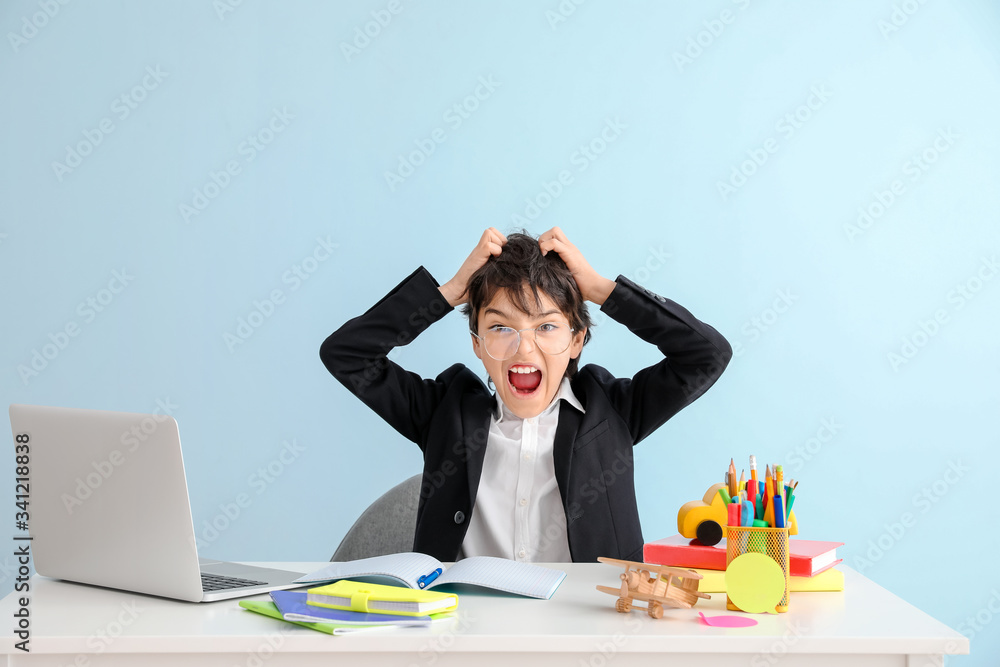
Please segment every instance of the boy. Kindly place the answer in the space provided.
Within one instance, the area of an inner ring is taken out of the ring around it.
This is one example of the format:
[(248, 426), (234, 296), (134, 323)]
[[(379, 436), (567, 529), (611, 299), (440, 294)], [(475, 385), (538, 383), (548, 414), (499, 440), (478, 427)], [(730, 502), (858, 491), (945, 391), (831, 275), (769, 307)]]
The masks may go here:
[[(323, 343), (319, 356), (334, 376), (406, 438), (418, 443), (424, 455), (423, 481), (413, 548), (445, 562), (480, 554), (538, 562), (594, 562), (599, 555), (641, 562), (643, 541), (634, 491), (632, 447), (713, 385), (732, 357), (731, 347), (720, 334), (675, 303), (641, 288), (623, 275), (613, 282), (599, 275), (557, 226), (535, 239), (525, 234), (504, 235), (491, 227), (451, 280), (440, 286), (422, 266), (364, 314), (345, 323)], [(472, 346), (497, 390), (493, 396), (475, 373), (457, 363), (431, 381), (408, 372), (385, 357), (394, 346), (404, 345), (462, 303), (470, 322)], [(616, 378), (599, 365), (578, 366), (580, 354), (590, 335), (586, 300), (592, 302), (644, 340), (657, 346), (666, 358), (629, 378)]]

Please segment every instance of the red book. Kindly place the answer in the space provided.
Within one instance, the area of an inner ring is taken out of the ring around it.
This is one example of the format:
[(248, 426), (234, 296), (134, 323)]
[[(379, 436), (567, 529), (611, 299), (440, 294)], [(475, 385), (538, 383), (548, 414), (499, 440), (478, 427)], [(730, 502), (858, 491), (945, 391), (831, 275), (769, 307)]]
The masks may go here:
[[(727, 553), (725, 540), (714, 546), (706, 546), (697, 541), (678, 535), (644, 544), (643, 559), (644, 563), (690, 568), (725, 570)], [(837, 542), (813, 541), (789, 538), (790, 576), (811, 577), (841, 562), (836, 556), (836, 549), (845, 543)]]

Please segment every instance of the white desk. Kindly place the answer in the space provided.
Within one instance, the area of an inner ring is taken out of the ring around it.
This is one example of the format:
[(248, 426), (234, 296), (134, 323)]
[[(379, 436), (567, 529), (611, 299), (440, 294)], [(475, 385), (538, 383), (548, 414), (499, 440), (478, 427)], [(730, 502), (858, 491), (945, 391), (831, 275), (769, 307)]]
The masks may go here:
[[(0, 616), (5, 619), (3, 649), (10, 665), (49, 665), (89, 667), (96, 665), (272, 666), (297, 665), (394, 665), (405, 667), (528, 665), (587, 667), (669, 665), (779, 667), (883, 666), (938, 667), (943, 653), (969, 653), (968, 639), (845, 566), (845, 593), (793, 593), (789, 614), (756, 616), (758, 626), (728, 630), (703, 625), (696, 613), (726, 614), (724, 594), (715, 594), (688, 610), (666, 610), (662, 620), (655, 620), (638, 611), (620, 615), (613, 609), (615, 598), (595, 590), (595, 584), (616, 585), (618, 569), (602, 564), (559, 564), (569, 575), (550, 601), (475, 593), (461, 594), (458, 618), (427, 629), (394, 629), (334, 637), (239, 609), (236, 600), (203, 604), (185, 603), (72, 584), (39, 577), (32, 578), (30, 654), (15, 649), (10, 619), (17, 606), (14, 592), (0, 602)], [(322, 563), (270, 563), (274, 566), (303, 571), (316, 570)]]

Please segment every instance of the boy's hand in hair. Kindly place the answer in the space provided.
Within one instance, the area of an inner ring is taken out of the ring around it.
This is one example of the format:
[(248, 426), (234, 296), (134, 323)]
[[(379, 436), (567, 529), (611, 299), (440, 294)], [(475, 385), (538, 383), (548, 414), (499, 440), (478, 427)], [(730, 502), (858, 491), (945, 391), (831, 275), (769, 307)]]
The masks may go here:
[(484, 233), (476, 246), (452, 279), (439, 287), (441, 293), (453, 308), (464, 303), (468, 300), (467, 288), (469, 280), (474, 273), (486, 263), (490, 256), (499, 256), (503, 245), (507, 243), (506, 237), (494, 227), (489, 227)]
[(598, 305), (602, 305), (614, 289), (617, 283), (603, 277), (595, 271), (585, 259), (577, 247), (570, 242), (559, 227), (554, 227), (539, 236), (539, 246), (544, 256), (550, 251), (555, 251), (567, 266), (574, 278), (584, 299), (592, 302)]

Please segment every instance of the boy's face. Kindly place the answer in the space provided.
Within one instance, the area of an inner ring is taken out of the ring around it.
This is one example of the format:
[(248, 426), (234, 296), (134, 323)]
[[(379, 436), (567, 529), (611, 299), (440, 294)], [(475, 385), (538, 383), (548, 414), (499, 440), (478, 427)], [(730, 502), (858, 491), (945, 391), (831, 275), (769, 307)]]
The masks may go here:
[[(488, 354), (481, 339), (472, 336), (474, 352), (483, 363), (497, 390), (498, 395), (513, 413), (522, 418), (536, 417), (549, 406), (558, 390), (570, 360), (579, 356), (582, 350), (585, 331), (574, 332), (568, 348), (560, 354), (548, 354), (539, 349), (532, 331), (522, 331), (520, 344), (513, 356), (502, 361), (496, 360)], [(491, 327), (502, 326), (517, 330), (532, 329), (549, 323), (570, 329), (569, 320), (544, 292), (539, 292), (541, 308), (538, 313), (527, 315), (518, 310), (509, 300), (505, 292), (501, 290), (490, 304), (481, 309), (478, 319), (479, 335), (484, 335)], [(534, 299), (529, 293), (529, 304)], [(528, 374), (517, 372), (529, 370)]]

